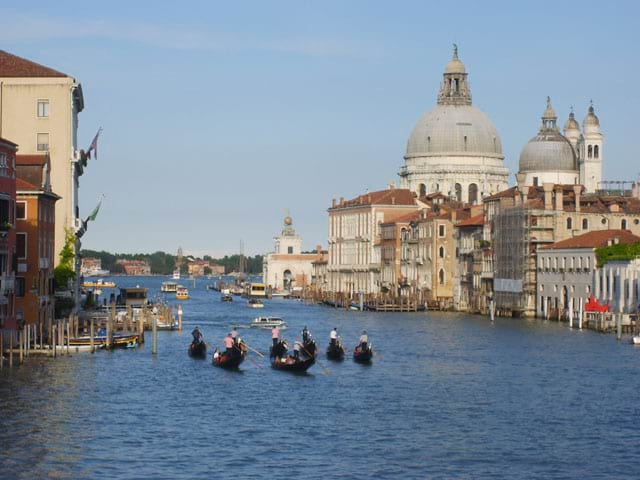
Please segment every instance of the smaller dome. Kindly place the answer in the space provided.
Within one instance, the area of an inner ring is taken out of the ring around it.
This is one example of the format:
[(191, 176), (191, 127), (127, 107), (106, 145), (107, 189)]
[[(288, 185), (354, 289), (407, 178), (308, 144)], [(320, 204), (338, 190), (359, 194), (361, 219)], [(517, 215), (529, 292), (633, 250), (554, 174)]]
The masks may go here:
[(463, 63), (459, 60), (458, 55), (458, 48), (456, 44), (454, 44), (454, 48), (452, 60), (446, 65), (444, 73), (447, 74), (462, 74), (466, 73), (465, 67)]
[(575, 130), (579, 131), (580, 129), (578, 122), (575, 120), (575, 116), (573, 111), (572, 110), (564, 126), (564, 130), (566, 134), (567, 131)]
[(599, 127), (600, 126), (598, 117), (595, 115), (593, 105), (591, 104), (589, 108), (588, 113), (584, 120), (584, 125), (587, 126), (595, 126)]
[(557, 131), (541, 132), (527, 143), (522, 151), (519, 160), (519, 172), (543, 172), (566, 171), (577, 171), (575, 152), (569, 141)]
[(292, 225), (292, 218), (290, 216), (287, 216), (286, 218), (285, 216), (284, 223), (287, 227), (288, 226)]

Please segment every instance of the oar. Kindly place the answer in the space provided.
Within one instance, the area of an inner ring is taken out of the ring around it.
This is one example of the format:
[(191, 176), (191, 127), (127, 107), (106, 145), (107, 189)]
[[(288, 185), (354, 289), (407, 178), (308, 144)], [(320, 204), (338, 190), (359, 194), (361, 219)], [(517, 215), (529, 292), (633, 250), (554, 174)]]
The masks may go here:
[(243, 341), (244, 344), (248, 349), (257, 354), (261, 357), (264, 358), (264, 355), (260, 352), (254, 349), (245, 342)]
[(261, 365), (251, 358), (247, 356), (248, 359), (257, 367), (261, 369), (264, 368)]
[(324, 374), (327, 375), (329, 374), (329, 370), (320, 363), (318, 359), (317, 361), (317, 355), (313, 356), (309, 353), (302, 343), (301, 345), (300, 345), (303, 351), (307, 354), (309, 358), (315, 358), (315, 360), (322, 369)]

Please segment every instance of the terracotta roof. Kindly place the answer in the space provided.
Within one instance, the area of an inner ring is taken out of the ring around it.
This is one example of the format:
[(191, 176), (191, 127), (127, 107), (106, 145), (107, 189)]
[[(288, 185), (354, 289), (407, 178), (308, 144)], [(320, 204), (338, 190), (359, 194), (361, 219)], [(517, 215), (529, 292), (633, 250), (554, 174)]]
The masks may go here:
[(12, 54), (0, 49), (0, 77), (68, 77), (68, 75), (50, 68)]
[(517, 187), (512, 187), (508, 189), (507, 189), (484, 198), (485, 201), (490, 200), (502, 198), (509, 198), (514, 197), (516, 193)]
[(41, 165), (46, 164), (47, 154), (16, 154), (16, 164), (21, 165)]
[(396, 217), (392, 217), (383, 223), (383, 225), (388, 225), (400, 223), (409, 223), (418, 220), (422, 218), (422, 211), (414, 211), (407, 213), (403, 214)]
[(640, 242), (640, 237), (633, 234), (627, 230), (595, 230), (587, 233), (548, 245), (541, 247), (541, 249), (558, 249), (581, 248), (596, 248), (608, 246), (610, 240), (611, 241), (618, 239), (618, 243), (626, 244)]
[(346, 200), (330, 208), (342, 208), (366, 205), (416, 205), (414, 193), (407, 189), (402, 189), (392, 188), (390, 189), (367, 193), (350, 200)]
[(457, 227), (476, 226), (483, 226), (484, 224), (484, 216), (483, 214), (479, 214), (457, 223), (455, 226)]
[(40, 191), (40, 188), (39, 188), (32, 184), (20, 178), (16, 178), (16, 190), (19, 191)]

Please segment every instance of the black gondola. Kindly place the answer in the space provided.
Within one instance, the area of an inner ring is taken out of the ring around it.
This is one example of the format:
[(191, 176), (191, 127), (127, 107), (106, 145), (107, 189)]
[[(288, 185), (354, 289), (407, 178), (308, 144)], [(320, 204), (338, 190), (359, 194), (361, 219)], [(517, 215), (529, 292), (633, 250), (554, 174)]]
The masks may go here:
[(237, 369), (244, 359), (246, 354), (246, 350), (241, 347), (239, 351), (236, 347), (231, 353), (223, 352), (219, 352), (217, 356), (214, 351), (213, 361), (213, 365), (216, 366), (227, 369)]
[(360, 344), (354, 350), (353, 354), (353, 358), (355, 362), (362, 363), (369, 363), (371, 360), (373, 355), (373, 351), (370, 345), (367, 345), (363, 350)]
[(337, 342), (333, 343), (330, 342), (327, 348), (326, 353), (327, 358), (331, 360), (344, 360), (345, 350), (341, 343)]
[(309, 368), (316, 362), (314, 357), (303, 359), (297, 359), (292, 356), (287, 356), (285, 357), (275, 357), (272, 362), (272, 367), (279, 370), (297, 372), (305, 372)]
[(207, 349), (205, 341), (200, 340), (199, 342), (193, 341), (190, 345), (188, 351), (190, 357), (197, 358), (202, 358), (202, 359), (206, 358), (206, 349)]
[(302, 344), (301, 353), (304, 356), (308, 358), (311, 357), (311, 358), (315, 358), (318, 348), (316, 343), (314, 339), (309, 338), (306, 342)]

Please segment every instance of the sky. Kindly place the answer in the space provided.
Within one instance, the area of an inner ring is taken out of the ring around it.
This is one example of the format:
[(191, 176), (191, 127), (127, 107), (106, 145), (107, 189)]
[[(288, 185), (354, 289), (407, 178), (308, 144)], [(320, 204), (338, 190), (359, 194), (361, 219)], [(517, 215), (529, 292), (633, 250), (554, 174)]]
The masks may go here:
[(537, 132), (548, 95), (563, 126), (572, 105), (580, 124), (592, 99), (605, 137), (603, 150), (604, 178), (610, 180), (638, 179), (640, 164), (635, 143), (637, 131), (640, 28), (640, 5), (630, 1), (593, 2), (397, 1), (273, 1), (89, 2), (33, 0), (10, 6), (0, 1), (0, 48), (71, 75), (82, 84), (85, 102), (79, 129), (80, 148), (87, 148), (99, 126), (103, 128), (97, 161), (92, 160), (80, 181), (81, 216), (89, 215), (101, 194), (106, 195), (100, 213), (83, 238), (83, 248), (129, 253), (182, 250), (189, 254), (221, 256), (238, 252), (243, 241), (245, 255), (269, 253), (288, 211), (306, 250), (327, 243), (327, 208), (333, 199), (383, 189), (398, 179), (407, 139), (418, 118), (434, 107), (442, 73), (456, 43), (469, 76), (474, 103), (497, 127), (513, 185), (521, 149)]

